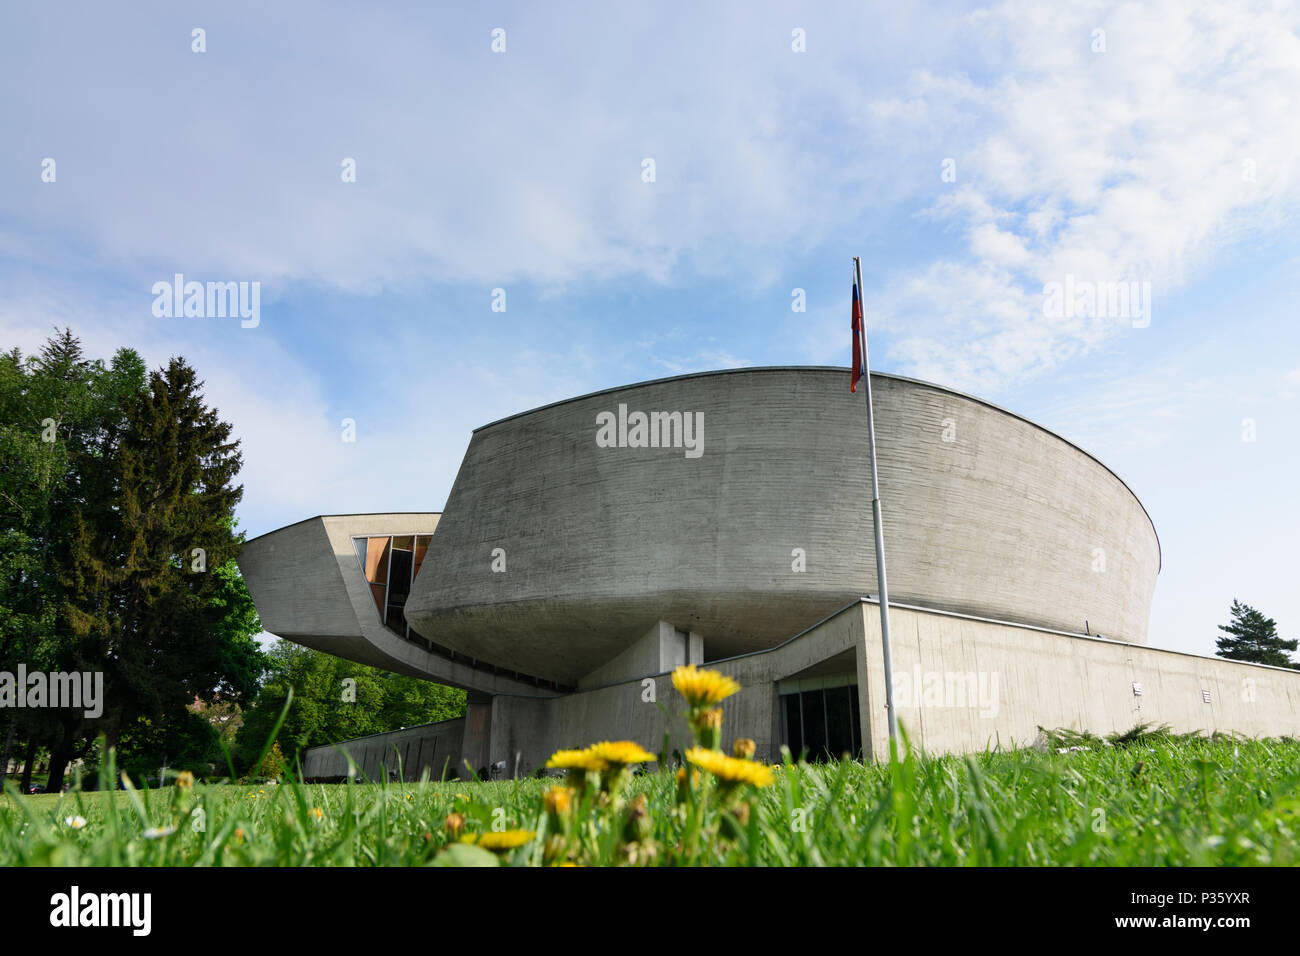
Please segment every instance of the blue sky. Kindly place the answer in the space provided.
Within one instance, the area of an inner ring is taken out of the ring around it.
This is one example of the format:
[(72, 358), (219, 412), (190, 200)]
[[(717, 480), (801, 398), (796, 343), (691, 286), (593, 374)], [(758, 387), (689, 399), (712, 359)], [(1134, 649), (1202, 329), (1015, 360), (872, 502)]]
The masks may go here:
[[(33, 351), (55, 325), (70, 324), (96, 356), (130, 343), (154, 365), (183, 353), (245, 444), (243, 527), (251, 536), (316, 513), (441, 509), (473, 427), (548, 401), (667, 374), (746, 365), (846, 364), (849, 257), (862, 255), (874, 366), (970, 391), (1038, 421), (1096, 454), (1132, 486), (1153, 516), (1164, 550), (1150, 633), (1154, 645), (1208, 654), (1234, 596), (1277, 618), (1283, 635), (1300, 634), (1300, 589), (1295, 585), (1300, 414), (1300, 12), (1289, 4), (916, 4), (899, 11), (858, 4), (708, 4), (670, 15), (633, 5), (356, 5), (285, 4), (69, 5), (59, 13), (10, 6), (0, 17), (0, 345)], [(151, 285), (178, 272), (190, 279), (261, 282), (261, 321), (155, 318)], [(1146, 328), (1123, 316), (1048, 318), (1042, 289), (1069, 274), (1084, 282), (1149, 281), (1153, 308)], [(341, 419), (356, 419), (357, 442), (340, 441)], [(492, 289), (506, 289), (507, 312), (491, 312)], [(791, 311), (792, 289), (806, 290), (807, 312)], [(344, 159), (356, 160), (357, 182), (340, 181)], [(205, 30), (206, 52), (193, 52), (193, 29)], [(493, 29), (505, 30), (505, 52), (491, 50)], [(44, 159), (55, 159), (55, 182), (42, 182)], [(655, 182), (642, 181), (643, 159), (655, 160)]]

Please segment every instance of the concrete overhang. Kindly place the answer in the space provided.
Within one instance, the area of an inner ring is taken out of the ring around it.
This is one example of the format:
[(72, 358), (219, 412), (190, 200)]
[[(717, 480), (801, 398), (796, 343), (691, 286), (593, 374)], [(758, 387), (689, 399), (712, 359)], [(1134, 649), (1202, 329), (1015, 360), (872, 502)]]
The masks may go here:
[(237, 561), (265, 629), (276, 636), (359, 663), (484, 694), (509, 694), (543, 697), (555, 696), (557, 692), (466, 657), (449, 657), (403, 637), (383, 625), (352, 543), (358, 536), (433, 534), (441, 516), (436, 513), (382, 513), (358, 515), (319, 515), (248, 540)]

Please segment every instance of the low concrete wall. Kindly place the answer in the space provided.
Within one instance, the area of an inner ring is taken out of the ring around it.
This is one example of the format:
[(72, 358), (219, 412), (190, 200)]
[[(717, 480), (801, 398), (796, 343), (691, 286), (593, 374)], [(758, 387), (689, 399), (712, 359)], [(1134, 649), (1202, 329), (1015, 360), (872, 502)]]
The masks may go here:
[[(1300, 671), (1254, 665), (914, 607), (894, 606), (890, 612), (898, 719), (914, 745), (930, 753), (970, 752), (996, 746), (1028, 746), (1037, 738), (1038, 727), (1082, 729), (1100, 735), (1127, 730), (1141, 722), (1170, 725), (1175, 731), (1232, 732), (1255, 736), (1300, 735)], [(857, 674), (864, 756), (878, 761), (888, 758), (888, 740), (878, 604), (863, 600), (771, 650), (708, 664), (739, 681), (743, 690), (724, 702), (724, 747), (740, 736), (756, 740), (758, 758), (776, 762), (780, 746), (777, 682), (837, 660), (838, 672)], [(606, 739), (632, 739), (658, 753), (667, 730), (671, 749), (685, 750), (691, 740), (680, 714), (686, 706), (665, 672), (544, 701), (500, 696), (492, 700), (489, 759), (525, 774), (542, 765), (553, 751)]]
[[(1128, 730), (1140, 722), (1170, 725), (1175, 731), (1231, 732), (1254, 736), (1300, 736), (1300, 671), (1248, 664), (915, 607), (891, 607), (896, 705), (900, 722), (913, 745), (933, 754), (1031, 745), (1040, 727), (1086, 730), (1099, 735)], [(664, 672), (548, 699), (501, 695), (469, 707), (467, 718), (345, 744), (372, 777), (397, 740), (406, 739), (406, 767), (429, 765), (431, 751), (412, 752), (410, 740), (438, 738), (432, 756), (435, 778), (454, 747), (453, 767), (460, 772), (462, 754), (476, 769), (501, 763), (504, 776), (527, 775), (543, 765), (556, 749), (582, 747), (601, 740), (631, 739), (658, 753), (668, 732), (669, 752), (690, 747), (690, 735), (681, 715), (686, 706)], [(738, 681), (743, 689), (724, 702), (724, 748), (741, 736), (755, 739), (759, 760), (779, 761), (780, 738), (777, 682), (794, 677), (856, 674), (865, 758), (886, 760), (888, 743), (878, 605), (864, 599), (770, 650), (708, 664)], [(343, 774), (344, 770), (310, 772), (311, 756), (328, 749), (316, 747), (309, 755), (309, 775)]]
[[(1169, 725), (1174, 731), (1231, 732), (1254, 736), (1300, 736), (1300, 671), (1243, 663), (1096, 638), (922, 610), (891, 607), (891, 632), (898, 717), (912, 742), (930, 753), (967, 752), (991, 746), (1026, 746), (1034, 741), (1039, 726), (1053, 729), (1065, 727), (1101, 735), (1128, 730), (1140, 722)], [(858, 612), (865, 627), (866, 668), (858, 674), (864, 740), (870, 740), (872, 756), (881, 760), (888, 754), (878, 605), (864, 603)]]
[(336, 745), (314, 747), (307, 750), (303, 763), (304, 776), (308, 778), (342, 778), (348, 776), (348, 755), (359, 770), (370, 781), (382, 780), (386, 770), (394, 780), (399, 772), (404, 780), (418, 780), (427, 769), (431, 780), (442, 779), (445, 767), (447, 779), (455, 779), (458, 774), (466, 722), (464, 717), (401, 730), (343, 741)]

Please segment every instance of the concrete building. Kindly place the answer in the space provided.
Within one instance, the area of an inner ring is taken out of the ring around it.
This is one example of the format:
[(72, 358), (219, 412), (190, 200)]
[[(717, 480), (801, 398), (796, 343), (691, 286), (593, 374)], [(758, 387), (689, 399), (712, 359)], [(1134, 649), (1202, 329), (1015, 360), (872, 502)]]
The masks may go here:
[[(475, 430), (443, 514), (322, 515), (249, 541), (239, 562), (268, 631), (329, 653), (467, 689), (470, 703), (464, 719), (348, 743), (354, 761), (419, 773), (494, 766), (506, 774), (531, 772), (555, 749), (609, 738), (685, 747), (686, 729), (663, 714), (682, 709), (665, 675), (680, 662), (709, 663), (739, 679), (744, 690), (725, 704), (727, 736), (751, 736), (770, 760), (784, 744), (811, 754), (851, 752), (876, 760), (887, 751), (863, 393), (850, 394), (843, 368), (760, 368), (682, 376), (599, 392), (512, 416)], [(1077, 446), (1022, 417), (945, 387), (873, 373), (881, 489), (890, 577), (898, 716), (913, 741), (936, 753), (1029, 743), (1042, 725), (1105, 733), (1148, 720), (1184, 729), (1300, 734), (1300, 673), (1146, 648), (1150, 603), (1162, 557), (1154, 526), (1139, 500), (1117, 475)], [(309, 755), (308, 775), (342, 775), (347, 759), (327, 747)]]

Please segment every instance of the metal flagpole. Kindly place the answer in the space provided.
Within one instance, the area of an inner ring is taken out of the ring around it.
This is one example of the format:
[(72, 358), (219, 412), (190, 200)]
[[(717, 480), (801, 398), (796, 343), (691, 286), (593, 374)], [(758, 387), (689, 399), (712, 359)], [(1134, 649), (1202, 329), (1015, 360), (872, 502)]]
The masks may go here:
[(854, 257), (855, 280), (861, 313), (860, 330), (863, 371), (863, 377), (866, 383), (865, 394), (869, 447), (872, 499), (872, 508), (881, 624), (886, 706), (891, 745), (895, 742), (897, 734), (897, 718), (894, 706), (889, 606), (875, 439), (871, 382), (868, 355), (865, 316), (866, 312), (859, 257)]

